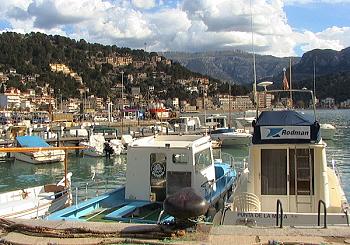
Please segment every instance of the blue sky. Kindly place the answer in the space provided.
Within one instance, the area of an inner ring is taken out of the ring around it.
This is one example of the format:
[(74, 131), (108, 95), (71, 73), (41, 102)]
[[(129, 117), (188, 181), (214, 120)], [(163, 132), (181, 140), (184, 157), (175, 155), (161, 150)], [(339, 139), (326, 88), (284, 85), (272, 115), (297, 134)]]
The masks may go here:
[(147, 51), (181, 51), (190, 52), (239, 49), (250, 52), (252, 48), (250, 16), (253, 12), (254, 48), (258, 54), (268, 54), (281, 57), (300, 55), (315, 48), (340, 50), (350, 46), (350, 0), (251, 0), (251, 8), (248, 0), (5, 0), (0, 6), (0, 31), (13, 31), (21, 33), (36, 32), (62, 35), (77, 39), (84, 39), (88, 41), (134, 48), (144, 48), (147, 42)]
[(350, 25), (350, 3), (308, 3), (310, 4), (289, 5), (285, 6), (284, 10), (285, 10), (287, 16), (288, 22), (292, 27), (300, 30), (305, 29), (310, 30), (314, 32), (320, 32), (329, 27), (336, 26), (342, 27)]

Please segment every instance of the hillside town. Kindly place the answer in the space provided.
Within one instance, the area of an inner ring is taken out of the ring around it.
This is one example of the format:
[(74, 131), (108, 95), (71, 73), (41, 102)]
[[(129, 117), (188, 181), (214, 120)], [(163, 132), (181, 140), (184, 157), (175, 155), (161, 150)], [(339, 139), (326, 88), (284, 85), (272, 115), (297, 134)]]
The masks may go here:
[[(114, 71), (121, 73), (121, 81), (111, 88), (110, 88), (115, 94), (114, 100), (110, 98), (104, 99), (93, 94), (90, 90), (84, 83), (82, 76), (65, 64), (61, 63), (49, 63), (50, 72), (57, 73), (61, 73), (68, 77), (73, 78), (79, 85), (79, 89), (80, 97), (63, 99), (60, 90), (56, 91), (47, 83), (43, 86), (38, 86), (34, 89), (28, 89), (24, 92), (17, 88), (7, 86), (7, 81), (11, 78), (15, 77), (19, 78), (20, 83), (25, 84), (29, 83), (36, 84), (36, 80), (41, 74), (24, 75), (17, 73), (15, 68), (5, 70), (0, 72), (1, 87), (0, 88), (0, 108), (5, 111), (28, 112), (39, 111), (69, 113), (74, 114), (76, 118), (94, 118), (97, 116), (104, 118), (108, 118), (108, 114), (112, 114), (112, 118), (118, 118), (125, 117), (131, 119), (158, 118), (169, 118), (177, 114), (171, 112), (200, 112), (206, 110), (220, 112), (249, 110), (254, 108), (253, 99), (251, 95), (234, 96), (228, 93), (224, 94), (217, 94), (213, 96), (208, 96), (208, 89), (210, 82), (209, 78), (205, 77), (191, 77), (187, 79), (178, 79), (174, 82), (181, 85), (192, 94), (199, 95), (193, 100), (181, 100), (176, 97), (160, 100), (157, 95), (163, 91), (155, 91), (154, 86), (149, 86), (142, 90), (140, 86), (140, 82), (150, 79), (172, 80), (172, 77), (164, 72), (154, 72), (149, 73), (145, 72), (145, 67), (151, 67), (155, 68), (159, 63), (171, 67), (172, 61), (160, 56), (152, 56), (149, 61), (139, 61), (135, 60), (130, 56), (119, 56), (115, 54), (107, 57), (92, 57), (89, 65), (92, 69), (96, 65), (108, 64), (112, 66)], [(350, 108), (350, 99), (344, 101), (337, 105), (334, 99), (329, 97), (318, 101), (318, 106), (322, 108)], [(271, 105), (272, 95), (267, 93), (259, 93), (258, 99), (260, 108), (268, 107)], [(136, 72), (127, 74), (122, 69), (128, 66), (133, 68)], [(130, 93), (126, 90), (125, 84), (127, 82), (132, 85)]]

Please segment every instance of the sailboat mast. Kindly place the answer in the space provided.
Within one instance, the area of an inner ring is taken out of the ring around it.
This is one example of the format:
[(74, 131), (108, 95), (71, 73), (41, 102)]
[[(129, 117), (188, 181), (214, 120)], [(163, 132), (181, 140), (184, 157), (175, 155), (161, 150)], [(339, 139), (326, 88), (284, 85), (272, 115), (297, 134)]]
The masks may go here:
[(228, 128), (231, 128), (231, 111), (232, 107), (231, 100), (231, 84), (229, 81), (229, 113), (228, 118), (229, 116), (228, 121)]
[(290, 74), (290, 95), (291, 105), (293, 108), (293, 104), (292, 91), (292, 58), (290, 58), (289, 72)]
[(253, 61), (253, 74), (254, 78), (253, 89), (254, 102), (256, 103), (256, 118), (258, 118), (258, 107), (257, 90), (257, 84), (256, 65), (256, 61), (254, 45), (254, 39), (253, 24), (253, 20), (252, 5), (251, 0), (250, 1), (250, 5), (251, 25), (251, 41), (252, 45)]
[(314, 96), (316, 99), (316, 76), (315, 63), (315, 59), (313, 62), (313, 90)]

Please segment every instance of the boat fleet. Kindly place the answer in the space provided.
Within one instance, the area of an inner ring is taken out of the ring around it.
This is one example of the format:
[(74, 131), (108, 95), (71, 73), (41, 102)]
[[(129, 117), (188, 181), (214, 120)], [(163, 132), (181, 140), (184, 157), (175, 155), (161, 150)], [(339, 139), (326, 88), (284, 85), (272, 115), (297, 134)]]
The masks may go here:
[[(325, 138), (334, 135), (335, 128), (320, 125), (315, 112), (311, 115), (287, 107), (256, 112), (254, 120), (251, 116), (237, 119), (243, 122), (247, 120), (251, 121), (251, 128), (244, 127), (238, 130), (226, 123), (226, 116), (212, 115), (206, 118), (203, 126), (197, 117), (181, 117), (173, 124), (175, 131), (163, 130), (164, 124), (157, 125), (152, 136), (136, 138), (124, 134), (121, 139), (110, 140), (107, 144), (103, 135), (96, 133), (90, 136), (89, 141), (80, 144), (82, 155), (98, 157), (127, 154), (126, 183), (122, 186), (82, 202), (75, 200), (74, 205), (64, 208), (73, 198), (69, 189), (70, 183), (65, 176), (65, 184), (36, 187), (1, 194), (0, 199), (3, 204), (0, 209), (0, 218), (15, 217), (12, 213), (20, 212), (20, 206), (30, 207), (37, 213), (20, 217), (37, 218), (45, 216), (47, 220), (107, 221), (164, 224), (184, 222), (188, 223), (209, 222), (226, 225), (241, 225), (274, 226), (275, 222), (279, 225), (297, 226), (302, 225), (313, 226), (320, 225), (320, 217), (324, 218), (324, 225), (349, 225), (349, 205), (341, 185), (341, 180), (334, 163), (327, 162)], [(214, 158), (212, 141), (220, 141), (223, 147), (245, 146), (249, 148), (249, 161), (242, 164), (230, 159)], [(47, 143), (31, 136), (17, 136), (18, 147), (48, 147)], [(60, 155), (47, 152), (45, 156), (33, 152), (16, 156), (19, 160), (37, 163), (46, 157)], [(187, 134), (175, 134), (177, 128), (184, 128)], [(39, 202), (50, 208), (46, 210), (39, 208)], [(37, 204), (23, 205), (30, 200), (36, 200)], [(198, 130), (199, 134), (187, 133), (192, 130)], [(323, 133), (322, 129), (331, 131), (329, 135)], [(312, 91), (292, 90), (304, 93)], [(57, 203), (66, 194), (67, 198)], [(57, 161), (64, 161), (64, 156)], [(268, 93), (280, 92), (272, 90)]]

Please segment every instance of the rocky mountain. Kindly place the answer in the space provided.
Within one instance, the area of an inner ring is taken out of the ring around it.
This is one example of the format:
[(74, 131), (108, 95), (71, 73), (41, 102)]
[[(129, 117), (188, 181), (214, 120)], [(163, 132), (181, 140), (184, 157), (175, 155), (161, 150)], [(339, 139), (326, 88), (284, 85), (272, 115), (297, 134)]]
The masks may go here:
[[(292, 57), (292, 84), (293, 88), (305, 88), (313, 89), (314, 73), (314, 66), (315, 68), (316, 96), (321, 99), (328, 97), (333, 97), (338, 103), (350, 98), (350, 47), (339, 51), (324, 49), (326, 50), (317, 49), (307, 52), (301, 57)], [(238, 84), (252, 84), (253, 80), (253, 61), (252, 54), (236, 50), (237, 51), (229, 51), (190, 53), (168, 52), (162, 53), (166, 57), (178, 61), (190, 70), (209, 75), (219, 79), (234, 82)], [(265, 55), (256, 55), (256, 69), (258, 82), (267, 80), (274, 82), (273, 88), (278, 89), (282, 89), (283, 72), (283, 68), (286, 68), (286, 73), (288, 81), (290, 81), (289, 72), (289, 67), (290, 57), (281, 58)]]
[(308, 52), (303, 55), (299, 63), (295, 64), (292, 68), (292, 79), (296, 81), (301, 81), (309, 79), (310, 77), (313, 78), (314, 68), (315, 64), (315, 72), (317, 77), (344, 72), (350, 71), (350, 48), (347, 48), (340, 51), (338, 51), (327, 49), (323, 50), (319, 49), (316, 49)]
[[(313, 82), (315, 78), (316, 90), (316, 94), (318, 98), (322, 98), (331, 97), (335, 98), (337, 103), (344, 101), (350, 98), (350, 48), (348, 48), (338, 51), (328, 49), (324, 50), (316, 49), (308, 52), (303, 55), (299, 63), (292, 66), (292, 77), (293, 87), (297, 88), (301, 88), (305, 87), (311, 89), (313, 88)], [(281, 81), (282, 77), (282, 72), (278, 76), (274, 77), (273, 81)], [(315, 76), (313, 75), (315, 70)]]
[[(233, 82), (237, 84), (251, 84), (254, 79), (253, 76), (253, 55), (249, 53), (237, 50), (232, 51), (223, 51), (209, 52), (193, 53), (169, 52), (161, 53), (166, 57), (179, 62), (187, 68), (193, 71), (211, 76), (221, 80)], [(285, 68), (289, 66), (289, 58), (280, 58), (268, 55), (256, 55), (256, 71), (258, 80), (270, 79), (276, 76)], [(294, 64), (298, 63), (300, 59), (299, 57), (292, 57), (292, 63)]]

